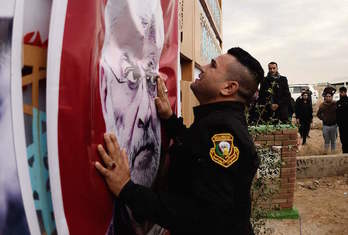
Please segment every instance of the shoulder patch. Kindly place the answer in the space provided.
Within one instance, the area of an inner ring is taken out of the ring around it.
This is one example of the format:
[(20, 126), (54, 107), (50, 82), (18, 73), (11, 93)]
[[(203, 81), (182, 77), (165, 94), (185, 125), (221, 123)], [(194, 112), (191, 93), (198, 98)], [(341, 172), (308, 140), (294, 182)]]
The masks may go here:
[(222, 133), (220, 134), (215, 134), (211, 139), (214, 145), (214, 147), (210, 149), (210, 156), (213, 161), (218, 164), (226, 168), (227, 168), (237, 161), (239, 157), (239, 148), (234, 146), (234, 137), (229, 133)]

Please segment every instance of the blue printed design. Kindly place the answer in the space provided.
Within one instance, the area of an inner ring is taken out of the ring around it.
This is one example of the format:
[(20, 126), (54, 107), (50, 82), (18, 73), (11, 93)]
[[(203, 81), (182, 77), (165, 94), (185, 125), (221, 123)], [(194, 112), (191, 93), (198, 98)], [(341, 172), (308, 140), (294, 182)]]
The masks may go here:
[(39, 218), (41, 227), (43, 223), (44, 229), (46, 234), (52, 234), (55, 230), (55, 223), (53, 215), (53, 211), (50, 188), (49, 179), (48, 165), (47, 158), (47, 136), (45, 128), (43, 130), (43, 126), (46, 126), (46, 113), (38, 110), (38, 109), (33, 107), (32, 126), (33, 143), (27, 147), (27, 154), (30, 172), (31, 181), (33, 192), (33, 196), (35, 201), (35, 205)]

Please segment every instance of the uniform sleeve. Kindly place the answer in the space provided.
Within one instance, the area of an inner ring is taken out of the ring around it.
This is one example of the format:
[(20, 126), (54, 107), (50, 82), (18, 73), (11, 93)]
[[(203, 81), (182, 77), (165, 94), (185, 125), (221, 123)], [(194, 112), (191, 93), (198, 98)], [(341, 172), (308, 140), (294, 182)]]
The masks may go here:
[(173, 138), (182, 137), (187, 132), (187, 128), (186, 127), (183, 123), (183, 119), (180, 117), (179, 119), (174, 113), (170, 118), (164, 121), (164, 126), (166, 133), (166, 134), (169, 138)]
[(146, 187), (136, 184), (131, 181), (129, 181), (120, 192), (119, 199), (127, 204), (127, 205), (131, 210), (135, 218), (144, 218), (167, 229), (173, 229), (184, 228), (193, 224), (198, 216), (202, 213), (196, 203), (188, 198), (178, 195), (174, 195), (166, 193), (157, 193)]

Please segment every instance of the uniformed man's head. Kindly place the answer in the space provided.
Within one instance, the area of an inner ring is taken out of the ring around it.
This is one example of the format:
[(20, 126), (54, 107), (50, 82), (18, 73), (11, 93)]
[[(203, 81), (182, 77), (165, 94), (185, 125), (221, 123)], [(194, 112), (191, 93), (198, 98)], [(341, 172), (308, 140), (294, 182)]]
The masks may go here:
[(340, 87), (339, 90), (340, 98), (348, 96), (347, 95), (347, 88), (345, 87)]
[(199, 74), (199, 78), (194, 81), (191, 85), (191, 89), (201, 104), (211, 103), (230, 100), (239, 101), (248, 104), (257, 89), (259, 82), (264, 78), (264, 72), (259, 62), (247, 52), (240, 48), (236, 47), (237, 48), (231, 48), (227, 53), (212, 59), (210, 63), (201, 68), (202, 72)]
[(269, 74), (269, 75), (273, 76), (277, 76), (278, 74), (278, 66), (276, 62), (271, 62), (268, 64)]

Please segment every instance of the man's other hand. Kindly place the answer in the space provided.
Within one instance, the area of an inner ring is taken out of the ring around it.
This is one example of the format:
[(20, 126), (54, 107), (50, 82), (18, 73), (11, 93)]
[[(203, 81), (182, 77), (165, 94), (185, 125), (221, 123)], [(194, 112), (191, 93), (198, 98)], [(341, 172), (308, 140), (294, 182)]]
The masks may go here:
[(155, 98), (155, 102), (158, 114), (161, 119), (167, 119), (171, 117), (173, 113), (172, 111), (168, 97), (168, 91), (166, 87), (162, 78), (158, 76), (157, 81), (157, 97)]
[(127, 183), (130, 179), (130, 171), (129, 167), (128, 158), (124, 149), (121, 150), (116, 138), (115, 134), (107, 134), (107, 133), (103, 135), (105, 140), (107, 152), (106, 152), (102, 145), (98, 145), (98, 151), (104, 163), (105, 167), (99, 162), (95, 162), (95, 166), (98, 170), (104, 177), (109, 188), (114, 195), (118, 196), (123, 188)]
[(272, 104), (271, 107), (272, 110), (275, 111), (278, 109), (279, 105), (277, 104)]

